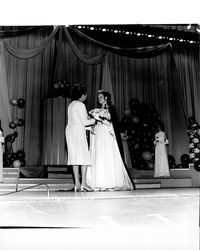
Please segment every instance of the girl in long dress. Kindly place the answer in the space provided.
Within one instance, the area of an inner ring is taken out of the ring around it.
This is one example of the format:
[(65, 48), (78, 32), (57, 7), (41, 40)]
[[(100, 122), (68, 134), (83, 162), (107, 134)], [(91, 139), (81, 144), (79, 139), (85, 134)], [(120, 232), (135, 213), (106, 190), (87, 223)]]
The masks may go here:
[[(131, 179), (130, 179), (124, 164), (119, 148), (112, 120), (116, 118), (115, 113), (111, 104), (111, 97), (109, 93), (104, 91), (98, 92), (98, 102), (100, 106), (99, 109), (94, 109), (89, 113), (97, 120), (97, 124), (94, 127), (91, 133), (90, 140), (90, 149), (91, 153), (92, 167), (88, 169), (87, 174), (87, 182), (95, 191), (130, 190), (134, 189)], [(110, 114), (114, 113), (114, 117)]]
[[(86, 126), (96, 123), (94, 119), (88, 119), (88, 116), (84, 102), (87, 98), (86, 89), (77, 85), (75, 85), (72, 92), (72, 101), (68, 107), (68, 121), (65, 132), (66, 134), (66, 139), (68, 151), (68, 158), (67, 165), (73, 165), (73, 171), (75, 183), (74, 191), (90, 191), (89, 187), (86, 183), (86, 176), (87, 166), (91, 164), (89, 149), (86, 134)], [(82, 176), (81, 185), (79, 178), (79, 166), (81, 167), (81, 172)]]
[(165, 133), (164, 130), (164, 126), (160, 125), (158, 125), (158, 131), (155, 135), (155, 139), (154, 143), (155, 147), (155, 161), (154, 172), (154, 176), (155, 178), (164, 177), (168, 177), (170, 176), (168, 160), (166, 145), (169, 143)]
[(0, 182), (3, 182), (3, 148), (2, 143), (3, 145), (4, 141), (3, 131), (1, 127), (1, 120), (0, 122)]

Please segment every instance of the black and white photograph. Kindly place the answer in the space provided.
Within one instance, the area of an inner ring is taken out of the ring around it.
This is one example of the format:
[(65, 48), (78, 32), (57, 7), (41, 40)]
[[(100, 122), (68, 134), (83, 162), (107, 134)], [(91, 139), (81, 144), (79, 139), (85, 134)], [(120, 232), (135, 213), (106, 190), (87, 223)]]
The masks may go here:
[[(161, 18), (156, 21), (128, 21), (124, 22), (120, 19), (107, 19), (108, 10), (103, 19), (103, 8), (96, 5), (91, 10), (92, 16), (102, 14), (101, 19), (97, 21), (77, 17), (75, 8), (79, 8), (79, 14), (84, 15), (82, 5), (66, 9), (66, 16), (71, 12), (71, 20), (63, 15), (64, 11), (56, 7), (58, 19), (40, 21), (42, 12), (36, 13), (33, 21), (21, 20), (4, 21), (0, 18), (0, 250), (24, 249), (29, 250), (99, 249), (148, 250), (199, 250), (200, 155), (200, 20), (167, 21)], [(32, 15), (37, 7), (30, 8), (21, 15)], [(90, 9), (86, 11), (87, 18)]]

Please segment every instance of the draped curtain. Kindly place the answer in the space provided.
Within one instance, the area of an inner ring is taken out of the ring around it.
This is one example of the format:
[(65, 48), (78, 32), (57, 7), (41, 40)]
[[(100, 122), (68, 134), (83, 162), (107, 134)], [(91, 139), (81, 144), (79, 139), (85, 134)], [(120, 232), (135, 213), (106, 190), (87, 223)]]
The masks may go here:
[[(39, 165), (41, 160), (42, 136), (42, 119), (43, 115), (42, 110), (43, 100), (51, 95), (53, 87), (53, 83), (58, 80), (67, 79), (71, 86), (78, 82), (86, 86), (88, 94), (88, 101), (87, 106), (89, 110), (96, 105), (96, 94), (99, 88), (105, 87), (106, 79), (110, 79), (110, 86), (113, 91), (113, 95), (116, 107), (120, 118), (122, 118), (124, 113), (124, 109), (128, 107), (129, 98), (137, 98), (142, 102), (155, 103), (168, 130), (172, 143), (171, 149), (172, 153), (179, 147), (179, 151), (185, 153), (187, 142), (182, 144), (181, 139), (177, 144), (173, 144), (174, 128), (174, 116), (177, 115), (173, 110), (171, 105), (176, 101), (179, 109), (181, 106), (181, 98), (174, 98), (172, 93), (174, 89), (172, 84), (176, 84), (176, 93), (182, 94), (186, 115), (196, 114), (199, 120), (199, 103), (197, 96), (193, 93), (199, 93), (199, 86), (198, 88), (199, 77), (198, 73), (199, 60), (194, 47), (183, 50), (179, 48), (173, 48), (173, 53), (175, 60), (179, 79), (175, 78), (173, 70), (170, 63), (171, 54), (171, 48), (170, 44), (131, 49), (113, 48), (97, 42), (71, 29), (70, 30), (63, 26), (52, 29), (39, 30), (19, 37), (4, 39), (5, 57), (9, 93), (8, 94), (9, 98), (24, 98), (26, 101), (25, 109), (21, 109), (11, 106), (11, 118), (17, 117), (25, 119), (25, 126), (21, 128), (17, 128), (19, 135), (16, 141), (17, 145), (17, 149), (23, 148), (26, 153), (26, 158), (28, 165)], [(177, 126), (181, 125), (181, 131), (186, 134), (186, 121), (182, 112), (177, 112), (181, 117)], [(184, 67), (182, 62), (183, 58), (188, 60)], [(169, 97), (169, 92), (173, 96), (172, 101)]]
[(41, 131), (42, 122), (41, 124), (42, 110), (42, 100), (47, 93), (53, 69), (54, 41), (49, 44), (47, 49), (42, 48), (37, 51), (35, 48), (39, 47), (52, 33), (52, 29), (47, 29), (35, 32), (28, 35), (23, 35), (19, 37), (15, 37), (4, 40), (4, 48), (9, 48), (4, 50), (8, 82), (9, 100), (12, 98), (23, 98), (26, 102), (25, 108), (21, 109), (10, 104), (8, 106), (11, 110), (11, 119), (16, 118), (23, 118), (26, 124), (22, 127), (17, 127), (18, 136), (15, 141), (16, 143), (16, 150), (24, 149), (26, 156), (27, 165), (38, 165), (40, 160), (40, 156), (42, 144), (41, 139)]

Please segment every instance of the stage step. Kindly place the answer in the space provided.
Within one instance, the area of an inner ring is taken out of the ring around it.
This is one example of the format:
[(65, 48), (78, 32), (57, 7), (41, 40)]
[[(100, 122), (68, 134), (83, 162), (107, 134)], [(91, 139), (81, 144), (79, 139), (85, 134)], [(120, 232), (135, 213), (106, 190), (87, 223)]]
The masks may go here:
[(161, 188), (166, 188), (170, 187), (174, 188), (179, 187), (192, 187), (192, 182), (191, 178), (184, 178), (182, 179), (162, 179), (161, 182)]
[[(170, 179), (178, 179), (191, 178), (191, 170), (188, 168), (183, 169), (183, 168), (181, 169), (170, 169)], [(153, 177), (154, 171), (152, 170), (143, 170), (129, 169), (130, 175), (131, 173), (132, 178), (137, 179), (152, 179)]]
[[(73, 183), (52, 184), (47, 183), (50, 189), (50, 191), (64, 191), (69, 190), (73, 188)], [(18, 184), (18, 191), (22, 190), (21, 189), (33, 187), (30, 189), (26, 189), (23, 191), (43, 191), (47, 190), (47, 189), (46, 185), (42, 185), (34, 187), (35, 184)], [(0, 193), (7, 192), (12, 192), (16, 191), (16, 184), (6, 184), (2, 183), (4, 184), (0, 184)], [(149, 189), (160, 188), (160, 184), (155, 184), (151, 183), (153, 184), (136, 184), (136, 189)]]
[[(30, 189), (26, 189), (23, 191), (43, 191), (47, 190), (47, 186), (46, 185), (34, 186), (38, 184), (18, 184), (18, 191), (22, 190), (21, 189), (33, 187)], [(50, 191), (67, 190), (73, 188), (73, 184), (66, 183), (58, 184), (49, 184), (48, 182), (48, 185), (50, 189)], [(2, 183), (4, 184), (0, 184), (0, 192), (12, 192), (16, 191), (16, 184), (6, 184)]]
[[(184, 187), (192, 187), (191, 174), (189, 169), (176, 169), (170, 170), (170, 174), (171, 174), (170, 178), (153, 178), (153, 170), (136, 170), (132, 169), (130, 171), (136, 186), (136, 189), (151, 189), (155, 188)], [(49, 167), (50, 172), (49, 173), (49, 178), (19, 178), (18, 180), (19, 186), (18, 184), (18, 189), (26, 188), (32, 186), (42, 183), (45, 183), (49, 185), (51, 191), (64, 190), (69, 189), (69, 186), (72, 187), (74, 182), (71, 174), (63, 174), (65, 168), (62, 167), (58, 168)], [(15, 191), (19, 170), (20, 169), (14, 168), (4, 168), (3, 171), (4, 178), (4, 182), (0, 184), (0, 191), (3, 192), (7, 191), (10, 192)], [(44, 185), (33, 188), (35, 192), (36, 191), (40, 191), (46, 189), (45, 185)], [(60, 172), (61, 170), (62, 174)]]

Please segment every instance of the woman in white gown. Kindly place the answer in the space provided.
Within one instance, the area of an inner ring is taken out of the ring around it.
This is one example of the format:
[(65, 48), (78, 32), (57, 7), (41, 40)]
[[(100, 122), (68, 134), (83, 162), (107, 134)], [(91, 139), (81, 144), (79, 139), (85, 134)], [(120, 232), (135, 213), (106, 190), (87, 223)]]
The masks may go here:
[(154, 176), (155, 178), (164, 177), (168, 177), (170, 176), (169, 169), (168, 158), (167, 153), (166, 144), (168, 144), (168, 140), (164, 131), (164, 126), (160, 125), (158, 127), (158, 131), (155, 135), (155, 139), (154, 143), (155, 147), (155, 161), (154, 172)]
[(90, 149), (91, 153), (92, 167), (88, 168), (86, 178), (88, 184), (94, 191), (115, 190), (131, 190), (134, 188), (131, 180), (128, 174), (121, 156), (117, 141), (116, 135), (113, 127), (112, 118), (110, 111), (111, 106), (110, 95), (108, 92), (102, 91), (98, 93), (98, 102), (101, 108), (92, 110), (90, 113), (97, 121), (97, 124), (93, 128), (91, 132), (90, 141)]
[[(72, 93), (72, 101), (68, 107), (68, 121), (65, 132), (66, 134), (66, 138), (68, 153), (68, 158), (67, 165), (72, 165), (74, 174), (75, 184), (74, 191), (90, 191), (90, 189), (86, 183), (86, 176), (87, 166), (91, 165), (91, 162), (89, 149), (86, 134), (86, 126), (96, 123), (94, 119), (88, 119), (88, 116), (84, 102), (87, 96), (85, 88), (78, 85), (74, 85)], [(79, 173), (79, 165), (81, 168), (81, 173), (82, 175), (81, 184), (80, 186)]]

